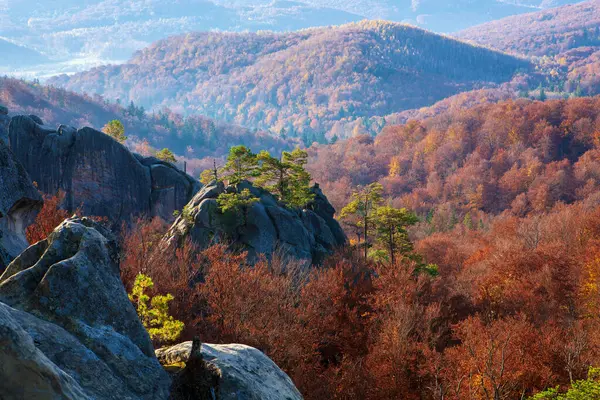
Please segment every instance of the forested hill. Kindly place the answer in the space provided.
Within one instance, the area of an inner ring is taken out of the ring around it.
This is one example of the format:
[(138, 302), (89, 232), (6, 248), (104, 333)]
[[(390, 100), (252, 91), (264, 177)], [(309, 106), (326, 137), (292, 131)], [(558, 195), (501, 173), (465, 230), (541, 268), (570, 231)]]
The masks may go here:
[(46, 57), (40, 53), (28, 48), (21, 46), (0, 38), (0, 54), (8, 55), (1, 60), (2, 67), (9, 67), (28, 66), (34, 64), (41, 64), (48, 61)]
[(337, 122), (343, 123), (362, 116), (382, 115), (428, 105), (457, 93), (510, 80), (515, 71), (530, 68), (527, 61), (405, 25), (378, 21), (365, 21), (336, 27), (317, 28), (290, 33), (197, 33), (173, 37), (158, 42), (140, 52), (125, 65), (101, 67), (81, 74), (56, 78), (51, 82), (79, 92), (99, 93), (108, 98), (134, 102), (153, 109), (167, 105), (180, 112), (197, 113), (244, 126), (268, 129), (278, 133), (285, 131), (287, 136), (304, 135), (322, 136)]
[(579, 95), (594, 95), (600, 93), (600, 0), (594, 0), (581, 3), (523, 15), (511, 17), (481, 25), (458, 33), (457, 37), (507, 52), (536, 58), (537, 70), (547, 76), (544, 86), (547, 92), (556, 92), (558, 97), (568, 93)]
[(575, 98), (567, 100), (551, 100), (544, 102), (521, 99), (504, 101), (497, 104), (484, 104), (468, 109), (449, 109), (434, 117), (401, 125), (388, 125), (376, 139), (366, 135), (339, 141), (335, 145), (315, 146), (309, 150), (309, 170), (337, 209), (347, 203), (354, 188), (377, 181), (383, 184), (386, 198), (394, 205), (407, 207), (424, 217), (435, 214), (438, 225), (435, 230), (447, 229), (441, 225), (459, 222), (468, 214), (476, 220), (505, 212), (519, 216), (546, 212), (559, 204), (586, 201), (596, 204), (600, 190), (600, 164), (598, 160), (600, 149), (600, 96), (590, 98)]
[(33, 114), (39, 116), (47, 125), (67, 124), (77, 128), (88, 126), (100, 129), (108, 122), (115, 119), (121, 120), (125, 127), (125, 133), (128, 138), (126, 144), (135, 151), (142, 152), (152, 151), (148, 145), (157, 149), (168, 147), (177, 155), (188, 158), (190, 170), (199, 169), (192, 159), (210, 156), (220, 156), (228, 151), (229, 147), (240, 144), (244, 144), (254, 149), (269, 149), (275, 152), (295, 146), (289, 141), (280, 139), (265, 132), (253, 131), (236, 126), (217, 122), (209, 118), (198, 116), (184, 117), (166, 108), (154, 113), (145, 113), (143, 109), (134, 104), (122, 105), (108, 101), (97, 95), (93, 96), (81, 95), (62, 89), (11, 78), (0, 78), (0, 104), (8, 107), (12, 114)]
[(541, 56), (558, 54), (573, 48), (592, 45), (600, 45), (600, 1), (594, 0), (577, 4), (564, 6), (532, 13), (508, 17), (470, 28), (456, 34), (458, 38), (471, 41), (504, 51), (520, 54)]

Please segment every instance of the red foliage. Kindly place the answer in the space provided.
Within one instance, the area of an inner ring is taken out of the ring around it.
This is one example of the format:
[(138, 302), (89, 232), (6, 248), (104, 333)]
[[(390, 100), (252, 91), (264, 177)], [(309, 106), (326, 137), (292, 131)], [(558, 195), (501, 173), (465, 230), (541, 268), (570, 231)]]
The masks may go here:
[(473, 398), (492, 400), (522, 398), (524, 394), (529, 395), (536, 388), (543, 388), (552, 383), (554, 378), (550, 365), (552, 358), (551, 348), (548, 344), (556, 333), (537, 329), (522, 317), (495, 320), (487, 324), (479, 318), (471, 317), (454, 327), (457, 339), (461, 341), (460, 345), (447, 350), (446, 355), (451, 366), (444, 371), (447, 379), (448, 398), (454, 399)]
[(599, 190), (600, 168), (597, 161), (600, 112), (600, 97), (541, 102), (522, 100), (480, 105), (469, 109), (452, 107), (438, 116), (421, 121), (410, 121), (403, 125), (388, 125), (374, 140), (368, 136), (361, 136), (338, 142), (333, 145), (311, 147), (308, 167), (313, 177), (328, 195), (337, 209), (343, 207), (356, 187), (378, 181), (383, 184), (386, 196), (395, 204), (410, 208), (421, 216), (433, 215), (432, 227), (437, 231), (445, 231), (453, 227), (469, 213), (475, 223), (508, 210), (519, 216), (548, 211), (559, 203), (570, 203), (590, 197)]
[(457, 229), (449, 233), (437, 233), (417, 241), (416, 248), (430, 262), (438, 264), (440, 276), (416, 275), (411, 264), (374, 265), (341, 253), (331, 258), (321, 269), (303, 270), (284, 260), (261, 261), (252, 266), (246, 264), (244, 255), (229, 255), (221, 245), (197, 252), (189, 243), (176, 253), (161, 248), (159, 240), (167, 226), (159, 221), (143, 222), (126, 235), (122, 271), (126, 285), (140, 270), (153, 277), (158, 291), (174, 293), (173, 313), (186, 323), (185, 339), (197, 334), (209, 342), (241, 342), (260, 348), (290, 375), (307, 399), (464, 399), (508, 399), (526, 397), (550, 386), (565, 385), (584, 376), (589, 366), (597, 365), (600, 355), (600, 288), (600, 213), (592, 202), (557, 206), (548, 213), (522, 218), (503, 214), (488, 221), (488, 230)]
[(36, 218), (35, 222), (26, 229), (26, 236), (29, 244), (33, 244), (39, 241), (46, 239), (49, 234), (69, 216), (69, 213), (65, 210), (61, 209), (60, 206), (65, 196), (64, 192), (59, 192), (58, 194), (53, 196), (47, 195), (43, 196), (44, 200), (43, 206)]

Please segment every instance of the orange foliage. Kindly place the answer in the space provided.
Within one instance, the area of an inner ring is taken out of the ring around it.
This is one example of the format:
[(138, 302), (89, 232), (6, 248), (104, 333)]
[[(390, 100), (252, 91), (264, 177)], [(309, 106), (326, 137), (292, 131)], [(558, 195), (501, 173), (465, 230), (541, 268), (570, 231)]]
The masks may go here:
[(529, 395), (536, 388), (543, 388), (552, 383), (553, 374), (549, 365), (552, 359), (549, 343), (555, 333), (538, 330), (522, 317), (495, 320), (488, 324), (476, 317), (471, 317), (454, 327), (457, 339), (461, 341), (460, 345), (447, 350), (447, 357), (452, 366), (446, 371), (450, 392), (448, 397), (452, 399), (474, 398), (490, 400), (522, 398), (524, 394)]
[(472, 108), (450, 107), (438, 116), (419, 121), (410, 121), (403, 125), (388, 125), (374, 140), (369, 136), (359, 136), (325, 146), (313, 146), (309, 151), (308, 169), (338, 210), (346, 204), (353, 189), (377, 181), (381, 182), (385, 190), (384, 195), (393, 202), (410, 208), (420, 216), (434, 215), (432, 226), (436, 231), (445, 231), (452, 228), (469, 213), (475, 222), (508, 210), (519, 216), (548, 211), (560, 203), (570, 203), (592, 197), (600, 188), (600, 169), (597, 150), (594, 145), (600, 119), (600, 97), (539, 102), (526, 100), (510, 100), (495, 104), (484, 104)]
[(40, 241), (46, 239), (49, 234), (69, 216), (69, 213), (65, 210), (61, 209), (60, 206), (65, 196), (64, 192), (59, 192), (58, 194), (53, 196), (47, 195), (43, 196), (44, 202), (43, 206), (36, 218), (35, 222), (26, 229), (26, 237), (30, 245)]
[(188, 243), (175, 253), (161, 248), (159, 240), (167, 226), (159, 221), (141, 222), (125, 235), (122, 268), (125, 284), (140, 270), (152, 276), (159, 291), (174, 293), (173, 314), (186, 323), (185, 339), (198, 334), (206, 341), (247, 343), (262, 350), (287, 372), (307, 399), (511, 399), (531, 395), (550, 386), (563, 385), (585, 376), (586, 370), (600, 361), (600, 316), (597, 311), (600, 249), (600, 213), (593, 204), (581, 203), (558, 206), (546, 214), (520, 218), (504, 214), (489, 220), (487, 230), (457, 229), (450, 233), (439, 233), (417, 240), (415, 248), (429, 261), (438, 264), (440, 276), (416, 275), (414, 266), (405, 262), (394, 265), (367, 264), (350, 254), (336, 254), (319, 269), (305, 270), (286, 259), (263, 260), (252, 266), (246, 263), (244, 255), (229, 254), (222, 245), (199, 251)]

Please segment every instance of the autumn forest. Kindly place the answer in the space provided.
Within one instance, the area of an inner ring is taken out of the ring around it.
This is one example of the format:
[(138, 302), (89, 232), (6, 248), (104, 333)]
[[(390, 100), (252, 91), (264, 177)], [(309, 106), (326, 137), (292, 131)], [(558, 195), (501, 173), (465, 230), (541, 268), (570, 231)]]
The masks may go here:
[[(242, 344), (256, 348), (276, 364), (301, 399), (522, 400), (600, 399), (600, 29), (600, 4), (595, 0), (549, 8), (545, 2), (502, 2), (500, 10), (521, 6), (530, 10), (445, 35), (402, 23), (371, 19), (338, 26), (310, 28), (296, 31), (193, 32), (162, 38), (137, 51), (126, 61), (44, 79), (0, 76), (0, 144), (6, 142), (27, 173), (49, 182), (30, 181), (40, 197), (38, 214), (24, 232), (30, 253), (57, 238), (72, 214), (111, 232), (110, 257), (136, 321), (155, 349), (189, 343), (188, 360), (162, 364), (173, 380), (171, 399), (217, 399), (219, 385), (207, 385), (213, 355), (193, 361), (198, 344)], [(175, 395), (183, 379), (194, 379), (194, 395)], [(58, 162), (40, 169), (31, 156)], [(5, 269), (26, 269), (23, 255)], [(88, 213), (90, 201), (106, 212)], [(218, 378), (229, 385), (224, 368)], [(132, 206), (116, 220), (112, 215)], [(42, 194), (40, 187), (57, 189)]]

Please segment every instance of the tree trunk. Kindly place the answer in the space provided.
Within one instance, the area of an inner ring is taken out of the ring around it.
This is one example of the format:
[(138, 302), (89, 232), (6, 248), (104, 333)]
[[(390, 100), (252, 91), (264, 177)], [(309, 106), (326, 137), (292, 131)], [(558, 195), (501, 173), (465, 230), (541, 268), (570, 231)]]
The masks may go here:
[(393, 235), (393, 231), (394, 230), (390, 229), (389, 241), (390, 257), (391, 261), (391, 265), (394, 265), (394, 250)]
[(365, 206), (364, 227), (364, 256), (365, 262), (367, 261), (368, 253), (368, 226), (367, 228), (368, 220), (368, 195), (365, 195)]

